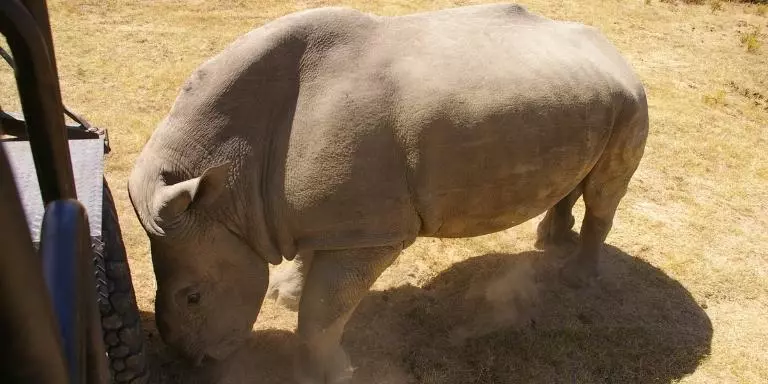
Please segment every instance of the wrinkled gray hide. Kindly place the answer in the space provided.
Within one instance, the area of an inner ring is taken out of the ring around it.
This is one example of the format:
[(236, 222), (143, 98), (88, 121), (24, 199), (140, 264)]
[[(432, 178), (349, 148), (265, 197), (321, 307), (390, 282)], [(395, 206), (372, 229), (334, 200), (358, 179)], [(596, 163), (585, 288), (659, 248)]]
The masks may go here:
[(595, 29), (578, 24), (550, 21), (512, 5), (484, 5), (399, 17), (379, 17), (337, 7), (290, 14), (249, 33), (197, 69), (183, 87), (167, 118), (162, 121), (139, 156), (129, 182), (131, 201), (150, 238), (158, 285), (156, 306), (158, 326), (165, 342), (194, 360), (226, 357), (250, 330), (268, 288), (268, 264), (300, 256), (272, 279), (270, 295), (298, 308), (300, 348), (296, 359), (297, 379), (304, 383), (344, 382), (350, 379), (349, 361), (339, 345), (345, 323), (374, 280), (417, 236), (458, 237), (481, 235), (515, 226), (548, 211), (538, 230), (538, 246), (573, 240), (571, 207), (581, 195), (587, 208), (576, 252), (561, 272), (564, 280), (578, 287), (596, 273), (597, 259), (619, 203), (642, 156), (648, 129), (647, 103), (642, 85), (616, 49)]

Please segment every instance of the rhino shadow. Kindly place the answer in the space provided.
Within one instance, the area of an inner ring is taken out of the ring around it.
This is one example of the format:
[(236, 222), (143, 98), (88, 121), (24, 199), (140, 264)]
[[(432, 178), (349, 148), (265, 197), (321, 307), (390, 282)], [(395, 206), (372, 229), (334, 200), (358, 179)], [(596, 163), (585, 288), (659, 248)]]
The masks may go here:
[[(710, 352), (712, 333), (711, 321), (684, 287), (657, 268), (608, 245), (601, 261), (601, 278), (588, 288), (572, 289), (561, 284), (556, 272), (564, 260), (563, 250), (535, 251), (512, 254), (489, 254), (472, 258), (454, 265), (434, 278), (423, 287), (403, 286), (369, 294), (348, 324), (343, 342), (356, 367), (355, 383), (405, 384), (410, 383), (670, 383), (691, 373)], [(154, 365), (161, 382), (206, 383), (291, 383), (291, 356), (295, 343), (294, 334), (284, 331), (255, 331), (245, 347), (231, 359), (204, 373), (188, 368), (168, 357), (162, 346), (149, 354), (162, 357)]]
[(511, 254), (488, 254), (457, 263), (436, 277), (423, 288), (403, 287), (375, 293), (363, 303), (348, 326), (345, 343), (359, 368), (356, 372), (360, 382), (412, 383), (669, 383), (693, 372), (711, 350), (712, 326), (710, 320), (686, 289), (659, 269), (614, 247), (606, 246), (600, 265), (601, 278), (589, 287), (575, 290), (562, 285), (557, 272), (567, 252), (557, 250)]

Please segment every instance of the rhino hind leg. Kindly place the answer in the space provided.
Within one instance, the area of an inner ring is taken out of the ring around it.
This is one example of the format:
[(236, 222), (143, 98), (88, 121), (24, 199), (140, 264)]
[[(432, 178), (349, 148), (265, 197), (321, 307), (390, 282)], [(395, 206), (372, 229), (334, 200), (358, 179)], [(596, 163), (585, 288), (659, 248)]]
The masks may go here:
[(544, 218), (539, 224), (537, 230), (537, 239), (535, 244), (535, 248), (544, 249), (554, 246), (566, 246), (575, 244), (578, 240), (578, 234), (572, 230), (575, 223), (575, 219), (572, 213), (572, 208), (583, 192), (580, 184), (572, 191), (554, 206), (548, 210)]
[(569, 286), (578, 288), (590, 284), (598, 275), (598, 264), (603, 245), (612, 226), (614, 217), (621, 199), (624, 197), (630, 180), (640, 161), (641, 151), (634, 156), (628, 155), (632, 151), (615, 151), (604, 154), (583, 182), (583, 197), (585, 205), (585, 213), (581, 228), (579, 247), (575, 254), (571, 256), (560, 271), (561, 278)]
[(403, 247), (397, 246), (315, 252), (307, 277), (300, 303), (298, 326), (299, 347), (295, 356), (294, 369), (297, 382), (303, 384), (335, 384), (350, 383), (353, 371), (349, 359), (340, 344), (345, 325), (359, 303), (382, 272), (396, 259)]

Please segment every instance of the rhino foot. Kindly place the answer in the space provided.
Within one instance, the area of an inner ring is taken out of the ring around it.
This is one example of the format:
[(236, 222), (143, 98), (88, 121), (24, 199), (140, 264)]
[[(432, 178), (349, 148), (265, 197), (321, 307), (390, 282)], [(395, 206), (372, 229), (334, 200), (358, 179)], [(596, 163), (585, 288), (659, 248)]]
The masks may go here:
[[(570, 206), (567, 206), (568, 210), (566, 214), (556, 212), (556, 208), (551, 209), (537, 227), (537, 239), (534, 245), (538, 249), (547, 249), (553, 247), (569, 247), (579, 243), (579, 234), (572, 230), (576, 220), (570, 212)], [(562, 202), (558, 204), (570, 204)]]
[(550, 233), (545, 236), (539, 236), (534, 245), (538, 249), (543, 250), (555, 247), (559, 247), (568, 248), (576, 246), (579, 242), (579, 234), (572, 230), (568, 230), (557, 233)]

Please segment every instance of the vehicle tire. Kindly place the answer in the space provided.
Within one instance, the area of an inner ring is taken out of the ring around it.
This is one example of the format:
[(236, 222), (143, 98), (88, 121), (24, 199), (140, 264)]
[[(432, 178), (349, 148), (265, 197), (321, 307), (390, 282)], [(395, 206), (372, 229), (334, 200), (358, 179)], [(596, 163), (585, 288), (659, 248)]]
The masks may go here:
[(94, 260), (96, 275), (96, 286), (105, 346), (109, 360), (110, 373), (115, 384), (145, 384), (148, 380), (148, 368), (143, 333), (128, 262), (113, 198), (106, 181), (104, 179), (102, 211), (102, 238), (93, 240)]

